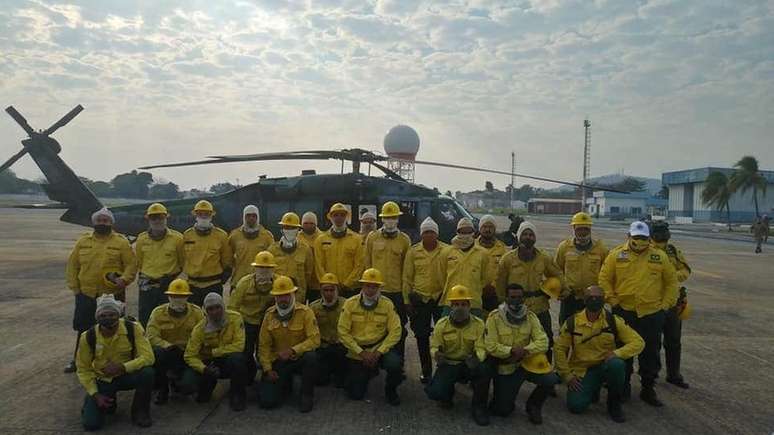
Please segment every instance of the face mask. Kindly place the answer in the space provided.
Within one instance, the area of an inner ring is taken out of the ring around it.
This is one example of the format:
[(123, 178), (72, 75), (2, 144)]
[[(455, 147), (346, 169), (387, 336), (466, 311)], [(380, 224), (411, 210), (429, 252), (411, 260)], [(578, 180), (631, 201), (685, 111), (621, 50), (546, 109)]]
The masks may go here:
[(200, 217), (196, 217), (196, 221), (195, 225), (196, 229), (203, 230), (208, 230), (212, 228), (212, 218), (210, 217), (206, 218)]
[(584, 302), (585, 302), (585, 306), (588, 311), (593, 312), (598, 312), (603, 309), (604, 303), (604, 297), (587, 297)]
[(149, 223), (149, 227), (151, 231), (156, 232), (160, 232), (166, 229), (167, 223), (166, 219), (159, 221), (150, 221)]
[(516, 311), (520, 310), (523, 304), (523, 299), (521, 298), (513, 298), (510, 297), (506, 298), (506, 304), (507, 304), (509, 309)]
[(333, 231), (336, 232), (341, 233), (345, 231), (346, 231), (346, 224), (339, 226), (335, 224), (333, 224), (332, 227)]
[(277, 308), (281, 316), (283, 316), (289, 312), (293, 307), (295, 302), (295, 297), (296, 296), (292, 295), (289, 301), (287, 301), (282, 303), (276, 302)]
[(458, 234), (453, 240), (453, 244), (457, 247), (461, 249), (467, 249), (471, 247), (474, 242), (473, 234)]
[(376, 226), (375, 223), (361, 223), (360, 231), (363, 235), (369, 232), (374, 231)]
[(116, 327), (118, 323), (118, 319), (108, 318), (101, 318), (97, 321), (101, 328), (102, 327), (106, 329), (112, 329)]
[(178, 298), (169, 298), (169, 306), (172, 311), (178, 312), (182, 312), (186, 310), (187, 308), (187, 301), (186, 299)]
[(99, 235), (105, 235), (109, 234), (112, 230), (112, 225), (98, 224), (94, 226), (94, 232)]
[(591, 243), (591, 236), (589, 235), (587, 236), (582, 236), (584, 237), (576, 236), (575, 237), (575, 244), (583, 246), (588, 244)]
[(285, 240), (291, 243), (295, 242), (297, 238), (299, 230), (298, 229), (294, 229), (286, 230), (288, 229), (283, 229), (282, 231), (283, 237)]
[(366, 307), (371, 307), (375, 306), (378, 302), (380, 295), (381, 291), (377, 291), (375, 295), (372, 297), (367, 296), (365, 293), (362, 293), (362, 297), (361, 299), (363, 303)]
[(270, 282), (272, 279), (274, 272), (272, 268), (265, 268), (255, 268), (255, 280), (257, 284), (264, 284)]
[(470, 307), (452, 307), (450, 313), (450, 319), (455, 323), (460, 324), (466, 322), (470, 317)]
[(397, 231), (398, 221), (397, 219), (384, 219), (383, 221), (383, 225), (384, 231), (391, 233)]
[(636, 252), (641, 252), (645, 250), (649, 246), (649, 242), (648, 240), (644, 240), (630, 239), (629, 241), (629, 245), (632, 250)]
[(535, 241), (531, 239), (525, 239), (520, 241), (520, 246), (521, 246), (527, 249), (530, 249), (534, 247)]

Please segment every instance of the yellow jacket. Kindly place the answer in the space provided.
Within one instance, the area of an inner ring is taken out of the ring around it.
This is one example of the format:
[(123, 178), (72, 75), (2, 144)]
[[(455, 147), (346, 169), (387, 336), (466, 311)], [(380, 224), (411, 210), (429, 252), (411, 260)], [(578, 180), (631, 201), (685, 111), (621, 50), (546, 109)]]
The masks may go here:
[(273, 253), (276, 265), (275, 273), (279, 275), (284, 275), (292, 278), (298, 289), (296, 295), (296, 301), (303, 303), (306, 301), (307, 290), (311, 288), (310, 285), (312, 278), (315, 274), (315, 266), (312, 248), (299, 240), (292, 252), (287, 252), (281, 247), (280, 242), (274, 242), (267, 251)]
[[(518, 325), (514, 325), (506, 321), (500, 307), (489, 314), (486, 322), (485, 345), (488, 354), (499, 359), (507, 359), (511, 357), (511, 351), (513, 347), (523, 347), (527, 353), (524, 357), (536, 354), (545, 353), (548, 349), (548, 338), (542, 327), (538, 318), (533, 312), (528, 311), (526, 320)], [(514, 373), (522, 362), (506, 363), (497, 365), (499, 374), (506, 375)]]
[[(225, 231), (214, 226), (208, 235), (200, 236), (194, 228), (190, 228), (183, 233), (185, 256), (184, 270), (192, 287), (204, 288), (220, 282), (220, 276), (224, 270), (233, 267), (233, 254), (228, 242), (228, 237)], [(196, 278), (207, 278), (202, 280)]]
[(482, 289), (488, 283), (486, 274), (488, 269), (489, 256), (484, 250), (474, 244), (467, 252), (450, 245), (439, 257), (437, 265), (439, 282), (444, 282), (444, 291), (439, 305), (448, 306), (447, 293), (454, 286), (460, 284), (468, 287), (473, 298), (471, 308), (482, 308)]
[(562, 296), (572, 295), (578, 299), (583, 299), (585, 290), (589, 286), (598, 284), (598, 277), (602, 264), (607, 256), (609, 251), (605, 245), (601, 240), (592, 240), (592, 245), (590, 249), (583, 251), (576, 249), (574, 242), (574, 238), (569, 238), (561, 242), (557, 249), (555, 257), (555, 263), (564, 274), (565, 284), (563, 288)]
[(421, 241), (410, 247), (406, 255), (403, 268), (403, 298), (405, 303), (409, 303), (408, 294), (413, 291), (420, 295), (424, 302), (431, 300), (438, 300), (443, 291), (443, 284), (439, 279), (437, 271), (439, 267), (437, 263), (443, 256), (443, 251), (449, 247), (445, 243), (438, 241), (437, 247), (432, 251), (427, 251)]
[(338, 301), (334, 307), (326, 307), (322, 305), (322, 298), (316, 300), (309, 305), (310, 308), (314, 313), (316, 317), (321, 336), (321, 347), (326, 347), (332, 344), (336, 344), (340, 342), (337, 329), (340, 316), (346, 299), (342, 297), (338, 297)]
[(651, 247), (639, 254), (629, 249), (628, 242), (612, 250), (604, 262), (599, 277), (599, 284), (605, 292), (606, 302), (613, 306), (619, 305), (624, 310), (637, 312), (638, 317), (643, 317), (661, 310), (667, 310), (675, 305), (678, 297), (678, 283), (674, 267), (664, 251)]
[(326, 273), (330, 272), (336, 275), (340, 281), (343, 290), (359, 288), (358, 281), (362, 272), (363, 249), (360, 236), (347, 228), (346, 236), (339, 238), (333, 237), (332, 230), (324, 232), (315, 240), (314, 251), (314, 257), (316, 265), (316, 272), (318, 280)]
[(508, 246), (499, 239), (495, 239), (495, 244), (491, 247), (486, 247), (480, 243), (480, 237), (476, 239), (475, 244), (483, 249), (488, 254), (489, 258), (486, 274), (487, 278), (487, 285), (496, 286), (497, 270), (500, 260), (509, 250)]
[(582, 311), (574, 315), (574, 336), (571, 336), (566, 327), (566, 322), (562, 327), (554, 346), (555, 367), (565, 383), (574, 377), (581, 378), (585, 375), (587, 369), (604, 362), (608, 353), (613, 351), (617, 357), (626, 360), (639, 354), (644, 348), (644, 340), (618, 316), (614, 316), (616, 324), (618, 339), (624, 344), (618, 349), (613, 334), (609, 332), (600, 333), (609, 326), (604, 311), (595, 322), (590, 322), (586, 315), (586, 310)]
[(361, 304), (359, 294), (346, 300), (341, 313), (337, 328), (340, 341), (349, 351), (347, 355), (350, 359), (361, 360), (360, 354), (363, 350), (376, 351), (384, 354), (391, 350), (400, 340), (402, 332), (402, 327), (398, 316), (391, 301), (385, 297), (380, 297), (376, 307), (367, 311)]
[(552, 258), (540, 250), (536, 248), (536, 257), (527, 263), (518, 258), (518, 249), (514, 249), (503, 256), (498, 267), (498, 271), (496, 289), (499, 301), (504, 301), (507, 284), (518, 283), (524, 287), (525, 295), (525, 304), (529, 310), (537, 314), (549, 310), (549, 297), (539, 289), (545, 277), (556, 277), (563, 280), (561, 271)]
[(185, 350), (184, 357), (186, 364), (198, 373), (203, 373), (206, 363), (215, 358), (220, 358), (227, 354), (243, 352), (245, 345), (245, 335), (244, 324), (241, 315), (235, 311), (227, 310), (223, 312), (227, 318), (226, 325), (218, 331), (204, 332), (207, 321), (206, 317), (194, 327)]
[(97, 380), (110, 383), (113, 378), (103, 373), (103, 369), (109, 362), (122, 363), (127, 373), (133, 373), (154, 364), (155, 358), (150, 344), (144, 335), (144, 330), (139, 323), (134, 322), (135, 356), (132, 358), (132, 346), (127, 336), (127, 328), (125, 319), (119, 319), (118, 331), (110, 338), (104, 337), (96, 326), (94, 353), (88, 343), (87, 338), (87, 331), (80, 334), (78, 352), (76, 357), (77, 377), (89, 396), (97, 393)]
[(259, 289), (255, 282), (254, 274), (250, 274), (241, 278), (234, 290), (230, 293), (227, 305), (228, 309), (240, 313), (246, 323), (253, 325), (260, 325), (264, 317), (266, 310), (274, 304), (274, 297), (269, 293), (271, 289), (271, 282)]
[(255, 257), (259, 252), (267, 250), (275, 240), (273, 234), (261, 226), (256, 236), (251, 238), (247, 237), (241, 227), (232, 230), (228, 237), (228, 243), (234, 257), (234, 268), (231, 280), (232, 287), (238, 283), (240, 279), (253, 271), (252, 263)]
[(660, 243), (651, 242), (651, 246), (665, 251), (668, 257), (675, 269), (678, 282), (681, 283), (685, 281), (689, 278), (692, 271), (682, 251), (674, 245), (669, 243), (659, 244)]
[(406, 234), (400, 231), (392, 237), (386, 236), (382, 229), (374, 231), (367, 237), (364, 259), (364, 269), (375, 268), (381, 272), (385, 282), (382, 291), (386, 293), (401, 293), (403, 290), (402, 279), (404, 262), (406, 257), (407, 252), (411, 246), (411, 240)]
[(107, 289), (104, 283), (104, 276), (110, 272), (119, 272), (123, 280), (128, 284), (135, 280), (136, 270), (136, 259), (128, 241), (123, 235), (113, 232), (104, 237), (96, 236), (93, 232), (82, 235), (76, 243), (69, 257), (66, 269), (67, 284), (74, 294), (82, 293), (91, 297), (96, 297), (104, 293), (113, 293), (117, 291)]
[(290, 348), (295, 352), (293, 359), (299, 359), (304, 353), (312, 351), (320, 346), (320, 334), (314, 312), (303, 304), (296, 302), (294, 308), (294, 313), (286, 325), (277, 318), (277, 306), (273, 306), (267, 311), (261, 326), (259, 337), (259, 361), (264, 372), (271, 371), (273, 362), (278, 358), (278, 352)]
[(177, 276), (182, 271), (185, 260), (185, 254), (182, 234), (172, 229), (168, 229), (164, 237), (159, 240), (152, 239), (147, 231), (140, 234), (135, 243), (135, 250), (139, 272), (148, 277), (153, 279), (157, 279), (167, 276)]
[(486, 357), (486, 350), (484, 340), (484, 336), (485, 326), (484, 321), (475, 316), (471, 316), (469, 322), (465, 325), (461, 327), (456, 326), (451, 322), (448, 316), (442, 318), (434, 327), (430, 340), (430, 354), (434, 358), (438, 351), (442, 352), (446, 359), (448, 364), (458, 364), (462, 362), (471, 355), (475, 354), (479, 361), (484, 361)]
[(148, 321), (146, 335), (152, 346), (164, 348), (174, 345), (179, 347), (184, 350), (193, 329), (204, 317), (202, 310), (194, 304), (188, 303), (186, 313), (180, 317), (176, 317), (170, 314), (169, 303), (156, 307), (152, 312)]

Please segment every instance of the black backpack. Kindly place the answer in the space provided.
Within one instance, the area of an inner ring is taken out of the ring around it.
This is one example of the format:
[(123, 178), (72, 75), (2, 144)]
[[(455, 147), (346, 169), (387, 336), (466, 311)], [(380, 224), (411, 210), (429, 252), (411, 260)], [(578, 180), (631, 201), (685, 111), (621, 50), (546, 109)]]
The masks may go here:
[[(124, 319), (124, 321), (127, 331), (127, 338), (131, 344), (132, 358), (133, 360), (136, 356), (135, 329), (135, 324), (132, 320)], [(95, 354), (96, 342), (96, 332), (97, 324), (87, 330), (86, 335), (86, 340), (91, 350), (93, 355)]]
[[(591, 336), (582, 341), (581, 344), (585, 343), (598, 336), (604, 333), (609, 333), (613, 335), (616, 347), (620, 347), (624, 344), (619, 339), (615, 318), (612, 312), (606, 309), (603, 309), (604, 315), (608, 326), (604, 328), (597, 334)], [(574, 344), (574, 336), (582, 334), (575, 334), (575, 314), (565, 320), (565, 325), (571, 337), (571, 348)]]

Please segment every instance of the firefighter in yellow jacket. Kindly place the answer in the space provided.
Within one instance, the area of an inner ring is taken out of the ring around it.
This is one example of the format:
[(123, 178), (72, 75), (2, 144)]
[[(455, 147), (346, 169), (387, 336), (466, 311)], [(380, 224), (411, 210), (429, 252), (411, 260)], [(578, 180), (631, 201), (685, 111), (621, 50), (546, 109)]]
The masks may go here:
[(315, 314), (321, 336), (321, 345), (316, 351), (318, 364), (317, 385), (327, 385), (332, 379), (337, 387), (345, 387), (347, 368), (346, 350), (342, 344), (338, 334), (338, 322), (346, 299), (338, 295), (338, 278), (331, 273), (326, 273), (320, 281), (321, 291), (321, 298), (312, 302), (309, 306)]
[(280, 223), (282, 235), (279, 241), (275, 242), (267, 250), (272, 253), (277, 266), (274, 273), (290, 277), (298, 288), (295, 296), (298, 302), (305, 303), (307, 299), (307, 293), (312, 282), (312, 278), (315, 274), (315, 266), (312, 248), (304, 242), (298, 240), (301, 227), (299, 216), (289, 211), (283, 215)]
[(360, 294), (350, 298), (345, 302), (338, 324), (338, 334), (342, 344), (347, 348), (348, 368), (347, 393), (352, 400), (362, 400), (366, 393), (369, 380), (376, 374), (380, 368), (387, 372), (385, 383), (385, 396), (390, 405), (397, 406), (401, 403), (396, 389), (404, 379), (401, 357), (394, 348), (400, 340), (402, 331), (400, 320), (390, 300), (381, 296), (381, 288), (383, 281), (381, 273), (375, 269), (366, 269), (359, 282), (362, 286)]
[(340, 289), (344, 296), (355, 294), (359, 285), (358, 279), (362, 270), (363, 249), (361, 237), (347, 227), (347, 220), (350, 215), (349, 210), (342, 203), (336, 203), (331, 206), (328, 217), (332, 224), (331, 228), (323, 233), (315, 240), (314, 251), (317, 279), (321, 278), (326, 273), (333, 273), (340, 279)]
[(471, 313), (480, 318), (485, 318), (484, 311), (482, 307), (482, 292), (487, 283), (487, 276), (489, 257), (486, 251), (475, 244), (473, 223), (468, 218), (463, 218), (458, 221), (457, 228), (457, 234), (452, 240), (451, 246), (444, 250), (437, 264), (438, 281), (443, 283), (444, 292), (439, 303), (443, 308), (444, 316), (450, 311), (450, 303), (447, 298), (449, 290), (456, 285), (462, 285), (468, 288), (471, 293)]
[(488, 264), (486, 273), (487, 277), (487, 282), (483, 289), (482, 296), (483, 310), (490, 311), (496, 308), (498, 304), (498, 300), (496, 292), (496, 284), (497, 270), (500, 260), (509, 250), (506, 244), (500, 240), (496, 238), (496, 223), (494, 217), (490, 215), (483, 215), (479, 221), (479, 236), (476, 240), (476, 245), (482, 248), (488, 255)]
[[(114, 294), (117, 300), (125, 301), (125, 289), (136, 277), (136, 259), (127, 239), (113, 230), (114, 218), (112, 212), (104, 207), (92, 214), (91, 218), (94, 230), (81, 236), (76, 243), (68, 259), (66, 270), (67, 287), (75, 294), (75, 305), (72, 326), (79, 336), (93, 325), (97, 297), (106, 293)], [(76, 371), (75, 359), (78, 349), (79, 338), (77, 338), (73, 358), (65, 368), (66, 374)]]
[(191, 287), (192, 295), (189, 301), (202, 307), (204, 296), (213, 291), (221, 296), (223, 292), (223, 284), (229, 279), (233, 266), (233, 253), (228, 241), (227, 233), (213, 224), (212, 219), (216, 213), (210, 201), (200, 200), (195, 205), (193, 212), (196, 221), (193, 226), (183, 233), (185, 257), (184, 271)]
[(138, 282), (139, 295), (138, 306), (139, 320), (142, 325), (146, 326), (151, 313), (156, 307), (165, 303), (167, 299), (165, 293), (171, 282), (181, 273), (185, 260), (184, 244), (182, 234), (168, 227), (167, 222), (168, 212), (165, 206), (159, 203), (153, 203), (148, 208), (145, 215), (149, 226), (148, 230), (139, 234), (135, 243), (135, 249), (139, 273)]
[(273, 234), (263, 227), (260, 223), (260, 215), (258, 207), (254, 205), (247, 205), (243, 210), (243, 224), (238, 228), (231, 231), (228, 238), (228, 242), (234, 256), (234, 267), (233, 274), (231, 278), (231, 287), (234, 288), (242, 277), (251, 273), (252, 269), (251, 264), (257, 253), (268, 250), (275, 240)]
[(259, 352), (263, 374), (259, 394), (261, 407), (266, 409), (275, 408), (281, 403), (283, 394), (292, 388), (293, 374), (301, 374), (301, 400), (299, 409), (303, 414), (313, 409), (313, 394), (316, 381), (317, 363), (315, 350), (320, 346), (320, 333), (314, 312), (307, 306), (295, 300), (297, 288), (289, 277), (279, 275), (274, 281), (271, 293), (275, 299), (275, 305), (268, 309), (261, 326)]
[[(661, 366), (660, 359), (661, 339), (666, 311), (675, 306), (678, 294), (678, 283), (675, 269), (665, 253), (659, 249), (652, 247), (649, 240), (650, 232), (646, 223), (638, 221), (632, 223), (629, 230), (629, 238), (626, 243), (612, 250), (603, 264), (599, 277), (599, 285), (604, 289), (606, 302), (613, 308), (613, 313), (623, 318), (644, 340), (645, 347), (638, 357), (641, 386), (640, 398), (651, 406), (660, 407), (664, 405), (658, 398), (654, 388)], [(625, 399), (631, 395), (630, 380), (633, 369), (633, 362), (630, 358), (627, 362), (627, 376), (623, 394)]]
[(609, 251), (602, 240), (592, 238), (592, 228), (593, 222), (591, 216), (583, 211), (574, 215), (570, 222), (573, 233), (573, 237), (563, 240), (558, 246), (555, 257), (555, 262), (564, 275), (565, 281), (565, 295), (561, 302), (561, 306), (559, 318), (559, 325), (563, 324), (566, 318), (580, 311), (584, 308), (583, 302), (585, 289), (590, 286), (598, 284), (598, 277), (602, 264)]

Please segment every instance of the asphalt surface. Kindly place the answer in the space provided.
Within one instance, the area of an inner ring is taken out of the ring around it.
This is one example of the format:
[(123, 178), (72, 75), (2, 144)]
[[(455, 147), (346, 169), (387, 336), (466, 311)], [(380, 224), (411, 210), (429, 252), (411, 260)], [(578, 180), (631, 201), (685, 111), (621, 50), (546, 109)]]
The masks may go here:
[[(400, 388), (402, 403), (398, 408), (387, 405), (383, 397), (383, 375), (372, 381), (366, 401), (350, 402), (341, 390), (318, 387), (314, 412), (302, 415), (296, 409), (297, 394), (281, 409), (266, 411), (259, 409), (251, 391), (246, 412), (232, 413), (223, 397), (228, 383), (222, 380), (211, 403), (201, 405), (183, 397), (174, 397), (166, 407), (152, 406), (154, 427), (140, 431), (129, 422), (130, 394), (119, 394), (118, 413), (107, 421), (106, 433), (194, 434), (273, 432), (286, 434), (305, 433), (487, 433), (542, 432), (607, 433), (617, 431), (644, 433), (724, 433), (771, 434), (774, 428), (774, 328), (771, 323), (774, 318), (774, 245), (764, 246), (764, 254), (754, 255), (752, 243), (705, 238), (677, 233), (673, 241), (683, 249), (695, 272), (687, 283), (694, 317), (684, 323), (683, 372), (692, 389), (682, 390), (661, 382), (656, 389), (667, 406), (655, 410), (637, 399), (639, 388), (635, 382), (633, 400), (624, 407), (628, 420), (623, 426), (612, 423), (605, 414), (604, 399), (583, 416), (571, 415), (564, 406), (564, 387), (558, 387), (559, 398), (549, 399), (544, 409), (544, 425), (535, 428), (527, 420), (522, 406), (533, 386), (525, 384), (519, 396), (516, 412), (509, 418), (492, 418), (492, 426), (479, 429), (469, 417), (470, 389), (458, 384), (454, 410), (443, 411), (425, 397), (418, 379), (418, 364), (413, 338), (408, 340), (407, 380)], [(70, 359), (75, 336), (70, 327), (74, 298), (64, 284), (65, 261), (76, 239), (86, 229), (58, 222), (59, 210), (0, 209), (0, 389), (0, 432), (22, 434), (81, 432), (79, 415), (84, 393), (74, 374), (62, 374), (62, 367)], [(564, 218), (537, 218), (538, 246), (552, 250), (569, 232)], [(599, 225), (594, 232), (612, 246), (624, 240), (624, 225)], [(137, 287), (129, 288), (129, 313), (136, 313)], [(552, 308), (556, 320), (558, 304)]]

